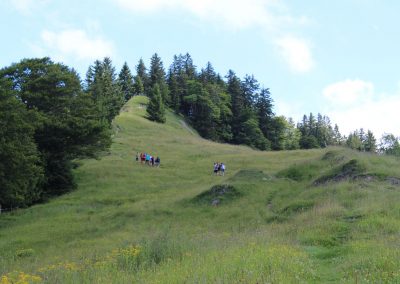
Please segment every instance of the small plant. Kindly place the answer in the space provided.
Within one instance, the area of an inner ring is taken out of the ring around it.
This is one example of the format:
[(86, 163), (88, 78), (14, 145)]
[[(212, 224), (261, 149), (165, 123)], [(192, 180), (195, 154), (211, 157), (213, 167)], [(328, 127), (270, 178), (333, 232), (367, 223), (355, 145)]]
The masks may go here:
[(20, 258), (33, 256), (35, 252), (33, 251), (35, 250), (28, 248), (30, 249), (21, 249), (16, 251), (15, 255)]
[(216, 185), (212, 187), (208, 190), (200, 194), (193, 199), (197, 203), (204, 203), (212, 205), (215, 204), (216, 200), (218, 200), (218, 204), (235, 199), (241, 196), (241, 193), (232, 185), (226, 184), (222, 184), (224, 185)]

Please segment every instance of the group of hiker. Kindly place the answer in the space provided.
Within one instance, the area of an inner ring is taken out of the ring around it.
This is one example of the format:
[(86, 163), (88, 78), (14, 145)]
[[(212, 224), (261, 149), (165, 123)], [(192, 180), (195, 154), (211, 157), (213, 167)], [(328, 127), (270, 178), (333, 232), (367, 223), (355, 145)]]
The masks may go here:
[(219, 175), (224, 176), (226, 167), (224, 163), (214, 162), (214, 166), (213, 169), (214, 175)]
[[(156, 158), (148, 153), (141, 153), (137, 152), (135, 157), (136, 161), (141, 163), (139, 164), (143, 164), (154, 167), (159, 167), (160, 165), (160, 157), (157, 156)], [(214, 175), (224, 176), (225, 174), (226, 167), (224, 163), (222, 162), (214, 162), (213, 171)]]
[(137, 151), (136, 157), (136, 161), (142, 163), (140, 164), (145, 164), (151, 166), (159, 167), (160, 165), (160, 158), (157, 156), (156, 158), (153, 156), (147, 153), (140, 153), (140, 155)]

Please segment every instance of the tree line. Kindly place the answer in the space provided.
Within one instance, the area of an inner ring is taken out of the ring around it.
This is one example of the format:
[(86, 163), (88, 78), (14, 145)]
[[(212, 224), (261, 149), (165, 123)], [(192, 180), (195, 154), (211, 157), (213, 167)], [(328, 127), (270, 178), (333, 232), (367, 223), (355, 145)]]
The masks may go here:
[(79, 77), (75, 70), (59, 63), (54, 63), (48, 58), (40, 59), (25, 59), (20, 62), (0, 70), (0, 204), (3, 208), (22, 207), (46, 200), (50, 197), (62, 194), (74, 188), (75, 184), (71, 170), (77, 165), (74, 161), (79, 158), (96, 157), (111, 145), (111, 130), (110, 123), (112, 119), (118, 112), (124, 101), (114, 99), (116, 89), (108, 89), (114, 85), (106, 86), (112, 72), (106, 62), (101, 64), (101, 78), (94, 78), (95, 82), (103, 85), (97, 90), (84, 91)]
[(161, 59), (156, 53), (151, 57), (149, 70), (141, 58), (136, 66), (134, 76), (126, 62), (118, 74), (109, 57), (96, 61), (89, 67), (83, 82), (74, 69), (62, 64), (53, 62), (50, 58), (26, 59), (0, 70), (0, 205), (7, 207), (20, 207), (43, 201), (50, 197), (64, 193), (76, 187), (71, 170), (78, 165), (75, 160), (88, 157), (95, 158), (110, 147), (112, 130), (111, 123), (122, 107), (132, 96), (141, 95), (149, 97), (147, 112), (148, 119), (161, 123), (165, 122), (165, 109), (169, 108), (178, 114), (183, 115), (202, 137), (215, 141), (245, 145), (261, 150), (289, 150), (319, 148), (331, 145), (341, 145), (362, 151), (377, 152), (400, 156), (399, 139), (391, 134), (384, 134), (379, 145), (371, 131), (357, 130), (347, 136), (341, 136), (338, 125), (332, 126), (330, 119), (325, 115), (309, 113), (296, 125), (293, 119), (275, 114), (270, 89), (261, 85), (253, 75), (246, 75), (241, 79), (231, 69), (224, 77), (216, 72), (209, 61), (200, 71), (194, 64), (189, 53), (176, 55), (166, 72)]

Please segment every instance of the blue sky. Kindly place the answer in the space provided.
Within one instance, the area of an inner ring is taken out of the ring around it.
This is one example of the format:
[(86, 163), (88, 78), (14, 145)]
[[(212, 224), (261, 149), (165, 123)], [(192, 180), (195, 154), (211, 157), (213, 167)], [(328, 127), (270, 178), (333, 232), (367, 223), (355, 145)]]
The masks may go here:
[(149, 59), (155, 51), (163, 58), (165, 68), (169, 66), (174, 54), (189, 52), (200, 69), (209, 60), (218, 72), (224, 75), (232, 68), (238, 75), (253, 74), (264, 87), (270, 88), (277, 114), (300, 120), (303, 114), (320, 112), (330, 117), (332, 122), (338, 124), (343, 135), (357, 128), (371, 129), (379, 138), (384, 131), (400, 135), (400, 124), (397, 120), (400, 107), (400, 40), (398, 28), (400, 24), (400, 1), (392, 0), (312, 0), (308, 1), (284, 0), (103, 0), (96, 1), (60, 0), (1, 0), (0, 5), (0, 27), (2, 42), (0, 46), (0, 66), (7, 66), (24, 58), (47, 56), (77, 69), (83, 77), (88, 67), (95, 60), (110, 55), (118, 71), (126, 60), (132, 71), (141, 57), (149, 64)]

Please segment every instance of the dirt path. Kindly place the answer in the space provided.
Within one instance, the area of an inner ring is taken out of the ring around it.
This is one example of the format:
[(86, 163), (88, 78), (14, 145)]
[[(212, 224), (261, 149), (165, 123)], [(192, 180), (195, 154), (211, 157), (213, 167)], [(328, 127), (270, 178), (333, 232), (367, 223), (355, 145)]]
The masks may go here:
[(181, 120), (180, 121), (180, 122), (183, 128), (190, 132), (193, 136), (194, 135), (197, 134), (189, 127), (185, 121)]

